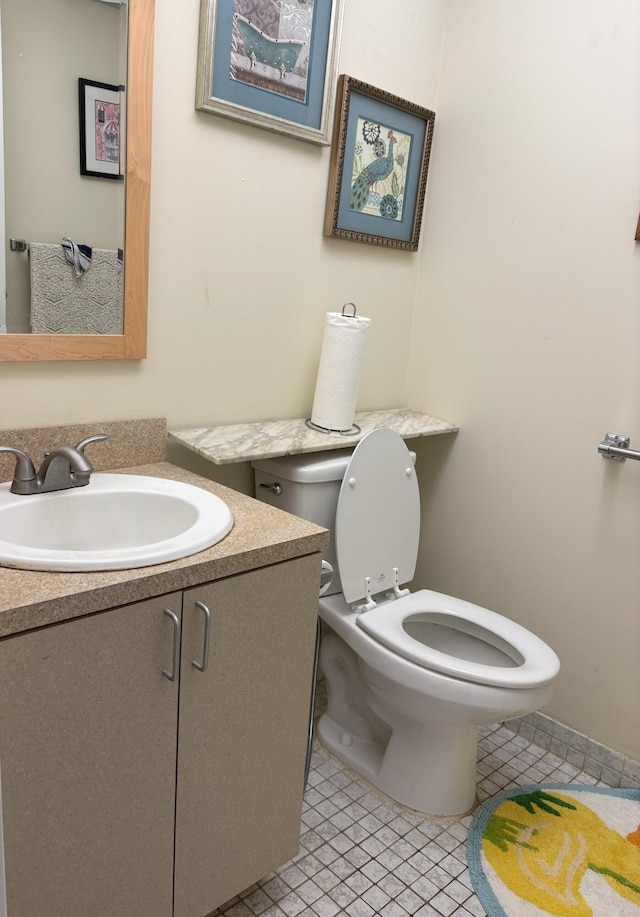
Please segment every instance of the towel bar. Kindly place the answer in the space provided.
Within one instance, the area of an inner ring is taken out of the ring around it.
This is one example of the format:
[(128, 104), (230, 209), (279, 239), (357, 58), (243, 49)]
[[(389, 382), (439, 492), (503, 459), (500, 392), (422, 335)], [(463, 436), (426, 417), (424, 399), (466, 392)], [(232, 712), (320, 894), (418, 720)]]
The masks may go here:
[(634, 460), (640, 460), (640, 451), (631, 450), (629, 447), (631, 437), (623, 434), (607, 433), (604, 439), (598, 446), (598, 452), (605, 458), (617, 461), (624, 461), (628, 458)]

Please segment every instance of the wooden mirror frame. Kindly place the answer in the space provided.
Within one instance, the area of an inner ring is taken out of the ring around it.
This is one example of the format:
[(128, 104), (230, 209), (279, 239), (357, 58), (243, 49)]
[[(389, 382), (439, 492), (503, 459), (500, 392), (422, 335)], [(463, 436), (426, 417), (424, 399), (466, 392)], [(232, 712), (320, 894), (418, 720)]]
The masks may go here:
[(125, 262), (123, 316), (123, 335), (0, 334), (0, 362), (131, 359), (141, 359), (146, 356), (151, 155), (152, 87), (155, 0), (129, 0), (128, 7), (126, 168), (125, 191)]

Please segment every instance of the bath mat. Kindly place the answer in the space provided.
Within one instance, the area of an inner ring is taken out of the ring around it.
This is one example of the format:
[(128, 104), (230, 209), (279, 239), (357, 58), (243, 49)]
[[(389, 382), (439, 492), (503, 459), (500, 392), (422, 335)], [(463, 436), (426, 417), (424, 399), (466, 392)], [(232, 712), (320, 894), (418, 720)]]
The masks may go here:
[(587, 787), (574, 784), (549, 783), (509, 788), (486, 801), (475, 812), (468, 837), (467, 854), (470, 873), (475, 892), (489, 917), (543, 917), (550, 914), (559, 917), (640, 917), (640, 790)]

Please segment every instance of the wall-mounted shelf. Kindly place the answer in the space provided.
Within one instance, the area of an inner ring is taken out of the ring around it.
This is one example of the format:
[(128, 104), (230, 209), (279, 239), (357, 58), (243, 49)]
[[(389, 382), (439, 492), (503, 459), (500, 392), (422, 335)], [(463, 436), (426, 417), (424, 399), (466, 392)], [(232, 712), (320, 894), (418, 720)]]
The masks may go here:
[(215, 464), (226, 464), (355, 446), (369, 431), (380, 428), (392, 429), (405, 439), (456, 432), (460, 428), (448, 422), (416, 411), (402, 408), (370, 412), (356, 413), (354, 422), (361, 430), (352, 434), (325, 434), (310, 429), (302, 419), (250, 423), (174, 431), (169, 431), (169, 438)]

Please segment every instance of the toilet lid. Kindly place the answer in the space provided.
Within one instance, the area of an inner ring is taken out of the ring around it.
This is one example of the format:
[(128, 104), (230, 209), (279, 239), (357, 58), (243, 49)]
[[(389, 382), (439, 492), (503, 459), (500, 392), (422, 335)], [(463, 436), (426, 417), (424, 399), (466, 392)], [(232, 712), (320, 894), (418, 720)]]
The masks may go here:
[(420, 513), (419, 491), (415, 471), (410, 453), (400, 436), (388, 429), (378, 429), (367, 434), (357, 446), (345, 473), (340, 490), (336, 515), (336, 551), (345, 600), (351, 604), (364, 599), (366, 594), (365, 579), (370, 578), (371, 595), (394, 588), (394, 568), (398, 568), (397, 583), (401, 585), (411, 581), (414, 576), (419, 543)]

